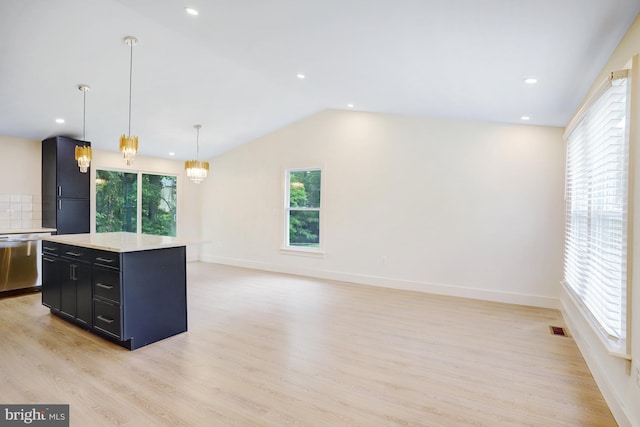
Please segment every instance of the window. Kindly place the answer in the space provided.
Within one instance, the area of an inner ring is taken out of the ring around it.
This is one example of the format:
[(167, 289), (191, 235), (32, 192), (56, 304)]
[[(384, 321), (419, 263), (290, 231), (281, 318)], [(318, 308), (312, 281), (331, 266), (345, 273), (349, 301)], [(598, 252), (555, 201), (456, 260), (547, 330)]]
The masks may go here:
[(147, 234), (174, 236), (176, 235), (176, 221), (177, 193), (176, 189), (177, 177), (173, 176), (162, 175), (142, 174), (142, 233)]
[(137, 174), (124, 172), (101, 170), (96, 170), (96, 232), (115, 232), (119, 231), (132, 232), (137, 232)]
[(614, 73), (591, 103), (581, 110), (569, 126), (565, 135), (567, 147), (566, 170), (566, 223), (564, 277), (563, 281), (569, 292), (612, 353), (624, 355), (629, 353), (627, 338), (627, 284), (629, 280), (627, 272), (627, 236), (629, 173), (628, 169), (629, 155), (628, 130), (628, 92), (626, 72)]
[(96, 232), (109, 232), (122, 231), (171, 236), (176, 236), (177, 193), (176, 188), (177, 176), (100, 170), (96, 170)]
[(299, 249), (316, 250), (320, 249), (321, 205), (321, 169), (306, 169), (304, 170), (288, 170), (286, 176), (286, 247)]

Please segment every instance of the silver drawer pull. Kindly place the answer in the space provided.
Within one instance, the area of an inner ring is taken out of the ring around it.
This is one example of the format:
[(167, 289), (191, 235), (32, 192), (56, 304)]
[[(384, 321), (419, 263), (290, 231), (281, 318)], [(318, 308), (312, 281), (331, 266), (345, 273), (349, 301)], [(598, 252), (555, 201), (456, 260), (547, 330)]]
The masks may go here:
[(45, 261), (52, 263), (53, 263), (57, 262), (53, 259), (47, 258), (45, 257), (41, 258)]
[(115, 262), (114, 261), (113, 259), (109, 259), (100, 257), (97, 257), (96, 260), (97, 261), (109, 263)]
[(73, 257), (78, 257), (82, 256), (82, 253), (68, 252), (66, 252), (66, 255), (75, 256)]
[(110, 319), (106, 318), (101, 315), (99, 315), (98, 314), (97, 319), (109, 324), (113, 323), (114, 321), (114, 319)]
[(53, 252), (57, 251), (57, 248), (52, 247), (48, 247), (44, 246), (43, 249), (43, 250), (48, 251), (53, 251)]
[(96, 283), (96, 286), (105, 289), (109, 289), (107, 290), (113, 289), (113, 285), (109, 285), (101, 283)]

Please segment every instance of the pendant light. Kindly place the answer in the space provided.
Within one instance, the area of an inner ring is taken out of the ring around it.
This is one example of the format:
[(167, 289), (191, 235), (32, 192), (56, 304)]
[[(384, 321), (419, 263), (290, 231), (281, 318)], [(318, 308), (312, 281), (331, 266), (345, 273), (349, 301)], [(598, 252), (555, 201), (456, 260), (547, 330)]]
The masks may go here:
[[(87, 173), (90, 163), (92, 159), (92, 148), (88, 145), (84, 146), (76, 145), (75, 150), (75, 159), (78, 163), (79, 168), (81, 173)], [(83, 92), (83, 127), (82, 140), (86, 142), (85, 133), (86, 111), (86, 94), (90, 89), (89, 85), (79, 84), (78, 89)]]
[(138, 39), (132, 36), (128, 36), (124, 38), (124, 43), (130, 47), (130, 56), (129, 79), (129, 99), (128, 122), (128, 133), (125, 137), (123, 133), (120, 138), (119, 149), (122, 153), (127, 165), (130, 166), (132, 163), (138, 150), (138, 136), (131, 136), (131, 109), (132, 87), (132, 67), (133, 47), (137, 45)]
[(197, 149), (196, 154), (196, 160), (189, 160), (185, 161), (185, 168), (187, 175), (194, 183), (198, 184), (204, 180), (207, 176), (209, 169), (209, 162), (203, 161), (198, 161), (199, 155), (199, 132), (202, 126), (199, 123), (193, 126), (195, 127), (197, 133), (196, 138), (196, 145)]

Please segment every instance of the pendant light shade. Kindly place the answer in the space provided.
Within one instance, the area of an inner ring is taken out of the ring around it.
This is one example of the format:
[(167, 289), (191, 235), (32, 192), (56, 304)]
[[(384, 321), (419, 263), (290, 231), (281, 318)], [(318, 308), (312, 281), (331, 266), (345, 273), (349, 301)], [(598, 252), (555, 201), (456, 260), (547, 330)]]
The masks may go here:
[[(75, 150), (75, 159), (78, 163), (79, 168), (81, 173), (87, 173), (89, 167), (92, 159), (92, 150), (90, 146), (82, 146), (76, 145)], [(83, 134), (82, 138), (85, 142), (86, 104), (86, 94), (91, 88), (87, 85), (80, 84), (78, 87), (79, 90), (83, 92)]]
[(91, 147), (87, 146), (75, 146), (75, 159), (77, 160), (79, 169), (83, 173), (87, 173), (92, 159), (92, 151)]
[(198, 124), (193, 125), (197, 132), (196, 141), (197, 151), (196, 160), (189, 160), (185, 161), (185, 168), (187, 176), (195, 183), (198, 184), (204, 180), (207, 177), (209, 169), (209, 162), (203, 161), (198, 161), (199, 153), (199, 132), (202, 126)]
[(138, 150), (138, 136), (131, 136), (131, 110), (132, 88), (132, 69), (133, 47), (137, 45), (138, 39), (132, 36), (128, 36), (124, 38), (124, 43), (130, 47), (130, 56), (129, 79), (129, 99), (128, 122), (128, 134), (126, 135), (122, 134), (120, 138), (119, 149), (122, 153), (127, 165), (130, 166), (132, 163)]
[(123, 134), (120, 138), (119, 147), (120, 153), (122, 151), (123, 157), (126, 161), (127, 166), (130, 166), (133, 162), (138, 150), (138, 136), (127, 136)]

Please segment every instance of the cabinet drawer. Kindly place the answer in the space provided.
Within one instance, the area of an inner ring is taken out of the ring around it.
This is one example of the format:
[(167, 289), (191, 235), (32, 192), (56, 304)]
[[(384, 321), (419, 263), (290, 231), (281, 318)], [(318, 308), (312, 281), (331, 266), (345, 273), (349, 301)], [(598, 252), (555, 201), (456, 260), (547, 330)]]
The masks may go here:
[(115, 270), (93, 266), (93, 290), (94, 296), (104, 298), (112, 301), (116, 303), (121, 303), (120, 282), (120, 274), (119, 270)]
[(120, 306), (94, 299), (94, 317), (93, 322), (94, 328), (118, 338), (121, 339), (121, 319), (122, 315)]
[(93, 250), (92, 260), (94, 264), (113, 268), (120, 269), (120, 255), (118, 252), (114, 252), (98, 250)]
[(91, 249), (83, 247), (76, 246), (70, 245), (60, 244), (59, 251), (60, 256), (70, 259), (86, 262), (91, 262)]
[(60, 245), (57, 243), (44, 240), (42, 242), (42, 251), (43, 255), (56, 256), (58, 256), (60, 251), (59, 248)]

